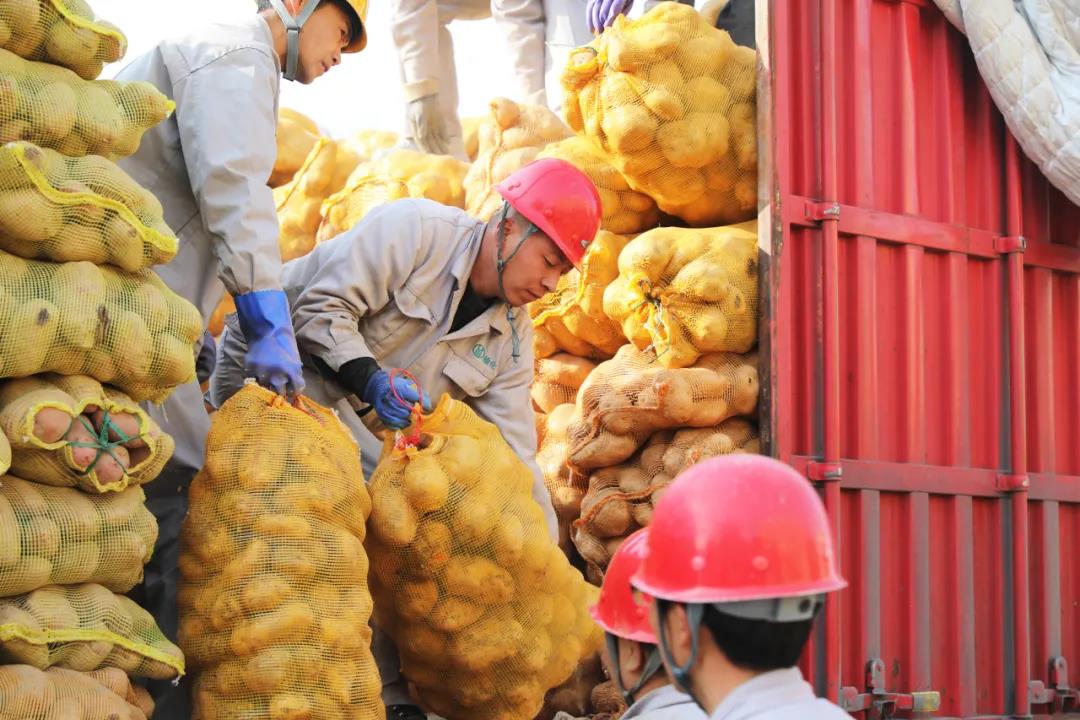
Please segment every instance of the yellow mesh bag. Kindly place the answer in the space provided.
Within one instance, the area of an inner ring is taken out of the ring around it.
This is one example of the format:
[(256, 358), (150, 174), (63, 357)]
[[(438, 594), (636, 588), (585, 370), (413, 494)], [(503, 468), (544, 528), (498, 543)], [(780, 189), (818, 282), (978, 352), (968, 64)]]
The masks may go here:
[(469, 407), (444, 395), (433, 412), (412, 428), (416, 435), (389, 437), (371, 481), (373, 507), (368, 545), (377, 624), (393, 638), (401, 655), (403, 674), (413, 683), (423, 707), (449, 720), (497, 718), (531, 720), (540, 709), (546, 692), (566, 680), (582, 658), (599, 650), (601, 634), (586, 610), (596, 594), (550, 538), (542, 510), (531, 496), (532, 474), (501, 437), (497, 427), (479, 418)]
[(178, 677), (184, 673), (184, 660), (181, 651), (164, 637), (151, 615), (131, 600), (95, 583), (67, 586), (47, 586), (26, 594), (0, 599), (0, 662), (30, 665), (40, 669), (56, 666), (79, 671), (90, 671), (105, 667), (113, 667), (133, 676), (167, 679)]
[(97, 19), (92, 9), (84, 0), (5, 0), (0, 6), (0, 47), (24, 58), (63, 66), (73, 71), (85, 80), (92, 80), (100, 74), (104, 64), (114, 62), (123, 57), (127, 48), (127, 39), (117, 27), (106, 21)]
[(290, 181), (303, 164), (311, 150), (321, 137), (321, 133), (314, 121), (296, 110), (280, 108), (276, 128), (276, 146), (277, 152), (273, 169), (268, 184), (274, 189)]
[(98, 583), (115, 592), (126, 592), (142, 580), (144, 564), (149, 561), (157, 535), (157, 525), (153, 515), (145, 508), (142, 488), (133, 487), (118, 493), (89, 495), (72, 488), (55, 488), (7, 475), (0, 478), (0, 598), (25, 593), (50, 584)]
[(536, 159), (541, 150), (549, 144), (570, 137), (572, 133), (557, 116), (545, 107), (517, 103), (505, 98), (497, 98), (490, 103), (490, 113), (478, 130), (479, 153), (465, 178), (466, 208), (470, 215), (483, 219), (490, 217), (501, 205), (502, 200), (494, 187), (511, 174)]
[(132, 684), (127, 674), (117, 668), (107, 667), (82, 674), (92, 679), (115, 694), (125, 699), (127, 703), (140, 710), (147, 719), (152, 718), (155, 708), (155, 704), (148, 691), (141, 686)]
[(625, 342), (626, 338), (619, 325), (605, 314), (603, 302), (605, 289), (619, 276), (618, 261), (621, 251), (632, 238), (600, 231), (587, 250), (580, 266), (562, 276), (555, 290), (529, 305), (529, 311), (533, 321), (535, 357), (546, 358), (559, 349), (578, 356), (603, 360), (612, 357)]
[(570, 551), (571, 525), (580, 515), (581, 505), (588, 480), (587, 476), (574, 472), (568, 464), (569, 450), (568, 429), (574, 415), (574, 404), (564, 404), (554, 408), (544, 419), (543, 435), (537, 454), (537, 462), (544, 477), (545, 485), (550, 495), (559, 524), (559, 543), (564, 552)]
[(116, 386), (136, 400), (163, 401), (175, 386), (195, 378), (194, 344), (202, 334), (202, 321), (195, 307), (168, 289), (152, 271), (130, 273), (86, 262), (59, 264), (26, 260), (0, 251), (0, 346), (5, 347), (1, 377), (20, 377), (43, 372), (54, 372), (68, 375), (83, 374)]
[(366, 129), (358, 132), (343, 141), (352, 151), (357, 154), (361, 162), (366, 162), (374, 159), (381, 152), (392, 148), (399, 143), (399, 137), (395, 132)]
[(711, 427), (735, 415), (752, 415), (756, 409), (759, 389), (756, 354), (717, 353), (704, 355), (690, 368), (667, 369), (658, 362), (655, 353), (641, 351), (632, 345), (626, 345), (610, 360), (598, 365), (579, 390), (574, 418), (568, 431), (571, 441), (569, 460), (574, 469), (583, 471), (610, 466), (628, 459), (656, 430), (683, 427)]
[[(76, 718), (88, 720), (148, 720), (143, 706), (153, 712), (153, 705), (145, 691), (135, 689), (124, 674), (118, 671), (98, 671), (91, 673), (82, 673), (62, 668), (53, 668), (43, 671), (28, 665), (0, 666), (0, 720), (72, 720)], [(127, 696), (116, 691), (127, 691)]]
[(287, 261), (306, 254), (316, 246), (316, 235), (321, 221), (320, 210), (324, 200), (345, 185), (347, 179), (360, 162), (360, 157), (345, 144), (321, 137), (312, 148), (304, 162), (291, 181), (273, 190), (280, 227), (279, 241), (282, 260)]
[(704, 227), (750, 219), (757, 212), (755, 82), (755, 50), (736, 45), (725, 32), (709, 25), (693, 7), (666, 1), (635, 21), (622, 16), (601, 37), (573, 52), (563, 73), (564, 111), (569, 125), (599, 145), (633, 188), (650, 195), (664, 212), (676, 215), (692, 225)]
[(608, 316), (621, 324), (626, 338), (642, 349), (655, 348), (660, 363), (666, 367), (678, 368), (691, 365), (704, 353), (725, 351), (748, 352), (757, 341), (758, 261), (756, 222), (735, 226), (707, 229), (660, 228), (640, 235), (625, 247), (618, 259), (619, 276), (603, 292), (603, 307)]
[(300, 718), (382, 720), (381, 681), (369, 648), (371, 600), (366, 583), (368, 564), (362, 542), (371, 505), (360, 467), (359, 449), (334, 413), (302, 397), (293, 405), (268, 390), (249, 383), (215, 414), (207, 442), (206, 464), (189, 489), (190, 508), (182, 530), (179, 566), (181, 571), (179, 639), (191, 671), (197, 675), (193, 692), (195, 717), (249, 720)]
[(660, 220), (660, 214), (655, 202), (649, 196), (631, 189), (626, 180), (592, 141), (583, 136), (575, 136), (548, 146), (538, 154), (539, 158), (551, 157), (567, 161), (587, 175), (596, 187), (601, 200), (602, 212), (601, 228), (610, 232), (620, 234), (636, 234), (656, 227)]
[(84, 260), (100, 264), (110, 264), (131, 272), (171, 260), (177, 252), (177, 238), (164, 221), (162, 206), (154, 196), (136, 183), (114, 163), (99, 156), (68, 158), (52, 150), (39, 148), (29, 143), (17, 142), (0, 147), (0, 248), (23, 257), (63, 262)]
[(87, 492), (120, 491), (133, 484), (144, 484), (156, 478), (175, 449), (174, 441), (128, 396), (89, 377), (44, 374), (0, 383), (0, 429), (13, 446), (12, 472), (21, 477), (56, 486), (75, 486)]
[(535, 366), (534, 380), (531, 390), (531, 396), (536, 407), (544, 413), (551, 413), (557, 406), (567, 403), (574, 403), (578, 391), (590, 372), (596, 367), (594, 362), (565, 353), (560, 353), (547, 358), (536, 359)]
[(482, 115), (476, 117), (462, 118), (463, 141), (466, 155), (470, 162), (476, 161), (479, 152), (479, 133), (480, 127), (485, 119)]
[(0, 143), (23, 140), (72, 156), (99, 155), (112, 159), (135, 153), (144, 132), (169, 116), (176, 105), (148, 82), (86, 81), (66, 68), (24, 60), (4, 50), (0, 50)]
[(10, 444), (6, 436), (0, 434), (0, 474), (6, 473), (10, 467), (12, 451)]
[(583, 558), (602, 572), (624, 539), (639, 528), (648, 526), (651, 522), (653, 509), (667, 487), (680, 472), (698, 462), (713, 456), (742, 452), (760, 452), (755, 423), (737, 416), (714, 427), (659, 431), (627, 462), (594, 471), (588, 479), (588, 490), (580, 504), (580, 518), (575, 519), (572, 535), (574, 544)]
[(450, 156), (429, 154), (410, 150), (398, 150), (377, 161), (363, 163), (356, 168), (343, 189), (332, 195), (322, 204), (321, 213), (322, 220), (317, 237), (320, 243), (353, 227), (374, 207), (395, 200), (409, 197), (426, 198), (445, 205), (464, 208), (465, 199), (463, 181), (469, 165)]

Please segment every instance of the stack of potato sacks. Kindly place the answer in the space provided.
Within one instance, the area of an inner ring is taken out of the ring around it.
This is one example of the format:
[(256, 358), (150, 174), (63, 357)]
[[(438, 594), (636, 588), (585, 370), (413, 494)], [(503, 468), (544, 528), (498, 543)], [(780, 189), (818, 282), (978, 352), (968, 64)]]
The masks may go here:
[(157, 537), (156, 521), (145, 507), (141, 485), (154, 479), (173, 452), (173, 443), (136, 404), (164, 400), (176, 385), (194, 379), (194, 347), (202, 328), (197, 310), (167, 289), (149, 268), (174, 257), (178, 240), (164, 222), (160, 203), (111, 161), (135, 151), (144, 132), (172, 112), (172, 103), (149, 84), (93, 80), (104, 64), (122, 56), (127, 42), (118, 30), (98, 20), (81, 0), (21, 0), (0, 4), (0, 150), (0, 472), (0, 532), (0, 708), (0, 718), (146, 718), (153, 709), (147, 694), (130, 683), (130, 677), (174, 678), (184, 673), (184, 656), (162, 635), (150, 615), (122, 595), (139, 583)]
[(736, 45), (688, 6), (665, 2), (636, 21), (620, 17), (601, 37), (573, 54), (563, 77), (566, 119), (577, 135), (546, 146), (538, 156), (562, 158), (587, 173), (600, 191), (603, 227), (578, 269), (563, 277), (556, 291), (530, 305), (537, 367), (532, 399), (538, 416), (539, 460), (558, 514), (564, 549), (570, 540), (585, 562), (589, 578), (598, 583), (610, 557), (628, 534), (650, 522), (653, 505), (677, 473), (711, 454), (760, 451), (755, 418), (757, 403), (757, 256), (756, 213), (755, 53)]

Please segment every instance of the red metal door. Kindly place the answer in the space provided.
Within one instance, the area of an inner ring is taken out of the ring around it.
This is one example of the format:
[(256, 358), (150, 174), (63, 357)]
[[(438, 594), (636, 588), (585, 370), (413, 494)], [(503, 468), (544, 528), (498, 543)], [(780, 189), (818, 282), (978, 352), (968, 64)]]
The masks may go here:
[(1019, 152), (983, 84), (964, 37), (952, 28), (930, 0), (771, 0), (758, 3), (762, 145), (761, 240), (768, 282), (762, 343), (765, 364), (763, 433), (772, 452), (819, 482), (839, 540), (843, 569), (852, 586), (828, 604), (806, 666), (821, 694), (872, 716), (932, 709), (930, 690), (941, 694), (938, 715), (952, 717), (1052, 715), (1078, 711), (1075, 688), (1080, 687), (1080, 300), (1080, 209), (1065, 200)]

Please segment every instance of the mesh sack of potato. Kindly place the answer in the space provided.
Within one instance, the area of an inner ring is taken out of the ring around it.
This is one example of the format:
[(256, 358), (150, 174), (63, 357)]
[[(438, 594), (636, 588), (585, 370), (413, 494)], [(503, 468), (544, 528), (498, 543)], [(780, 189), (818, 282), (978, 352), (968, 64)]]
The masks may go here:
[(150, 400), (159, 402), (168, 397), (174, 386), (195, 379), (194, 343), (202, 336), (202, 321), (196, 308), (173, 292), (150, 270), (130, 273), (84, 261), (60, 264), (27, 260), (0, 251), (0, 346), (4, 347), (0, 377), (19, 377), (45, 372), (69, 375), (84, 374), (117, 387), (137, 401)]
[(69, 68), (85, 80), (92, 80), (100, 74), (104, 64), (114, 62), (122, 58), (127, 48), (127, 39), (117, 27), (106, 21), (98, 19), (88, 4), (82, 0), (5, 0), (0, 6), (0, 48), (30, 60), (40, 61)]
[(142, 485), (156, 478), (174, 451), (175, 443), (140, 406), (120, 391), (102, 385), (91, 377), (44, 374), (5, 381), (0, 386), (0, 429), (13, 446), (11, 471), (18, 476), (54, 486), (74, 486), (88, 492), (121, 491), (133, 484)]
[(399, 143), (399, 137), (397, 133), (389, 131), (366, 129), (358, 132), (342, 141), (352, 151), (357, 154), (361, 162), (366, 162), (372, 160), (383, 151), (389, 150)]
[(379, 160), (363, 163), (355, 169), (343, 189), (330, 196), (322, 205), (321, 214), (322, 219), (317, 236), (319, 243), (352, 228), (374, 207), (395, 200), (409, 197), (426, 198), (445, 205), (463, 208), (465, 201), (463, 181), (469, 165), (450, 156), (429, 154), (411, 150), (396, 150)]
[(573, 471), (568, 465), (569, 449), (568, 429), (575, 409), (573, 404), (564, 404), (556, 407), (544, 417), (544, 428), (537, 455), (537, 463), (540, 468), (558, 520), (560, 548), (569, 555), (571, 551), (571, 524), (578, 519), (588, 480), (587, 476)]
[(469, 407), (444, 395), (432, 413), (420, 417), (407, 432), (388, 437), (370, 484), (373, 504), (368, 545), (377, 624), (394, 639), (401, 657), (403, 674), (411, 681), (424, 708), (450, 720), (497, 718), (529, 720), (540, 710), (546, 691), (566, 681), (582, 658), (599, 650), (600, 632), (586, 611), (596, 594), (550, 538), (543, 511), (532, 496), (533, 475), (502, 438), (497, 427), (479, 418)]
[(756, 81), (755, 50), (734, 44), (727, 33), (711, 26), (690, 6), (666, 1), (635, 21), (621, 15), (601, 37), (573, 52), (563, 73), (564, 109), (569, 126), (599, 145), (634, 189), (650, 195), (664, 212), (677, 216), (697, 227), (745, 221), (757, 214)]
[(300, 396), (294, 403), (251, 383), (225, 403), (214, 416), (207, 442), (206, 462), (189, 489), (190, 508), (181, 532), (179, 611), (179, 641), (195, 679), (193, 698), (195, 718), (354, 718), (358, 720), (382, 720), (381, 683), (370, 649), (371, 598), (366, 583), (368, 564), (363, 544), (370, 501), (363, 479), (358, 447), (334, 413)]
[(148, 720), (147, 710), (153, 713), (153, 704), (145, 690), (135, 688), (125, 674), (112, 668), (84, 673), (57, 667), (43, 671), (29, 665), (0, 665), (0, 720)]
[(0, 599), (0, 662), (29, 665), (41, 669), (53, 666), (80, 671), (90, 671), (105, 667), (116, 668), (131, 676), (170, 679), (184, 674), (184, 659), (180, 650), (165, 638), (149, 613), (128, 598), (113, 593), (100, 585), (87, 583), (67, 586), (48, 586), (20, 595)]
[(517, 170), (532, 162), (547, 145), (571, 137), (572, 133), (558, 117), (545, 107), (517, 103), (505, 98), (497, 98), (490, 103), (489, 117), (480, 125), (478, 132), (479, 153), (465, 177), (466, 209), (473, 217), (488, 219), (501, 205), (502, 199), (495, 188), (503, 180)]
[(757, 354), (715, 353), (701, 356), (691, 367), (670, 369), (660, 364), (654, 352), (638, 350), (634, 345), (626, 345), (610, 360), (599, 364), (579, 390), (574, 416), (569, 429), (571, 466), (580, 471), (611, 466), (626, 460), (657, 430), (684, 427), (710, 427), (736, 415), (751, 415), (757, 410), (758, 388)]
[(654, 349), (662, 366), (674, 368), (688, 367), (704, 353), (729, 351), (743, 353), (753, 348), (757, 341), (758, 263), (756, 222), (735, 226), (707, 229), (659, 228), (639, 236), (628, 244), (618, 258), (619, 276), (603, 292), (603, 307), (608, 316), (620, 323), (626, 338), (641, 349)]
[(591, 371), (595, 368), (595, 362), (566, 353), (559, 353), (546, 358), (540, 358), (535, 361), (534, 380), (531, 389), (531, 396), (535, 407), (544, 413), (550, 413), (558, 406), (568, 403), (573, 404), (577, 396), (577, 392)]
[(112, 159), (135, 153), (144, 132), (169, 116), (176, 105), (148, 82), (121, 82), (105, 80), (84, 80), (66, 68), (26, 60), (0, 49), (0, 143), (23, 140), (72, 156), (99, 155)]
[(627, 462), (595, 470), (588, 479), (588, 488), (580, 505), (580, 517), (575, 520), (572, 534), (573, 542), (583, 559), (602, 572), (623, 540), (634, 531), (651, 523), (653, 508), (665, 489), (681, 471), (705, 458), (740, 452), (761, 452), (754, 421), (735, 416), (714, 427), (659, 431)]
[(98, 156), (74, 158), (24, 142), (14, 142), (0, 147), (0, 248), (23, 257), (61, 262), (85, 260), (99, 264), (110, 264), (130, 272), (170, 261), (176, 254), (178, 243), (176, 236), (164, 221), (161, 203), (112, 162)]
[(273, 190), (280, 227), (279, 241), (282, 260), (286, 261), (305, 255), (315, 247), (317, 233), (321, 220), (320, 212), (323, 201), (344, 186), (349, 176), (360, 162), (360, 157), (345, 144), (321, 137), (311, 149), (304, 162), (291, 181)]
[(7, 475), (0, 477), (0, 598), (24, 593), (52, 584), (98, 583), (115, 592), (126, 592), (142, 580), (144, 564), (150, 559), (157, 536), (157, 525), (153, 515), (145, 508), (142, 488), (133, 487), (123, 491), (101, 495), (90, 495), (71, 488), (55, 488)]
[(590, 244), (579, 266), (561, 277), (555, 290), (529, 305), (529, 311), (534, 327), (535, 357), (546, 358), (559, 349), (574, 355), (602, 360), (611, 358), (625, 342), (626, 338), (618, 323), (609, 318), (604, 309), (604, 289), (619, 276), (618, 257), (631, 238), (601, 230)]
[(626, 180), (592, 141), (583, 136), (575, 136), (549, 145), (539, 153), (538, 158), (551, 157), (567, 161), (587, 175), (596, 187), (601, 200), (602, 211), (601, 228), (612, 233), (623, 234), (636, 234), (656, 227), (661, 219), (656, 203), (649, 196), (631, 189)]
[(273, 189), (290, 181), (303, 164), (309, 153), (322, 135), (315, 122), (298, 111), (287, 108), (279, 108), (276, 128), (276, 154), (274, 166), (268, 183)]
[(601, 662), (599, 653), (583, 659), (568, 680), (550, 691), (545, 698), (544, 706), (535, 720), (551, 720), (560, 712), (575, 718), (589, 717), (592, 713), (591, 694), (594, 687), (605, 680), (606, 675)]
[(207, 323), (207, 329), (213, 337), (218, 338), (221, 336), (224, 330), (225, 320), (228, 315), (236, 312), (235, 302), (230, 294), (225, 293), (218, 305), (211, 315)]

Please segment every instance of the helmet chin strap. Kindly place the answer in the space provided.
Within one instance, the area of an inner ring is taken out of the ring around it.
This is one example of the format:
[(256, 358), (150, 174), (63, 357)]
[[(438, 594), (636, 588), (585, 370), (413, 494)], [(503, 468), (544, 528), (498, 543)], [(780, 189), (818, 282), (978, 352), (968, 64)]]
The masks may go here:
[[(500, 295), (505, 302), (507, 300), (503, 280), (504, 269), (510, 261), (514, 258), (525, 242), (538, 228), (530, 221), (525, 227), (525, 231), (520, 239), (508, 257), (503, 257), (506, 245), (505, 222), (510, 209), (510, 204), (505, 200), (499, 215), (497, 234), (497, 254), (496, 263), (498, 287)], [(507, 301), (506, 318), (510, 327), (512, 343), (512, 357), (515, 363), (519, 361), (521, 340), (516, 328), (514, 311)]]
[(283, 77), (290, 81), (294, 81), (297, 68), (299, 51), (299, 34), (302, 27), (310, 17), (319, 4), (321, 0), (308, 0), (298, 16), (294, 18), (283, 4), (283, 0), (269, 0), (286, 28), (287, 36), (287, 43), (286, 66)]
[(690, 673), (695, 659), (698, 653), (700, 628), (706, 606), (699, 604), (691, 604), (685, 605), (691, 637), (691, 645), (689, 658), (685, 664), (679, 666), (675, 661), (668, 642), (665, 619), (669, 606), (668, 602), (656, 598), (659, 617), (658, 630), (658, 648), (664, 662), (667, 666), (675, 686), (690, 697), (700, 707), (704, 710), (704, 706), (693, 693)]
[(659, 649), (654, 646), (650, 652), (641, 675), (637, 683), (630, 689), (625, 688), (623, 681), (619, 658), (618, 637), (610, 633), (605, 633), (608, 653), (615, 668), (614, 681), (625, 702), (629, 706), (634, 704), (636, 700), (636, 695), (649, 680), (661, 669), (662, 661)]

